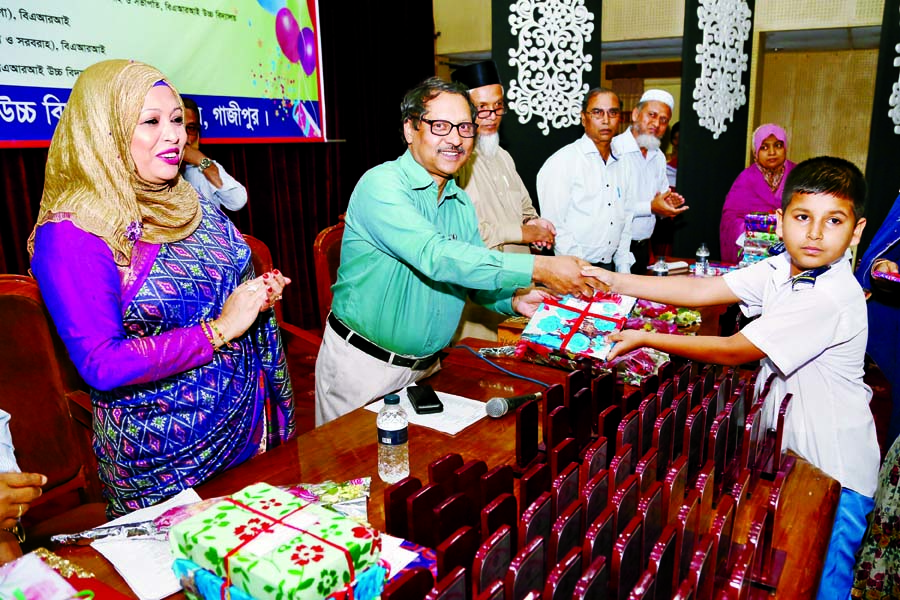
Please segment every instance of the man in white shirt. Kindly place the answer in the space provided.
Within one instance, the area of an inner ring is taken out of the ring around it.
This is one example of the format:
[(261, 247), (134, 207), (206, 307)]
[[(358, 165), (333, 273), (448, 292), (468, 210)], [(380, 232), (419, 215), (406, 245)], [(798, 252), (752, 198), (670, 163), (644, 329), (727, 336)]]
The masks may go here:
[(674, 97), (664, 90), (652, 89), (645, 92), (632, 113), (632, 126), (612, 140), (612, 152), (631, 167), (631, 175), (634, 179), (636, 193), (634, 205), (634, 219), (631, 232), (631, 248), (635, 261), (632, 270), (638, 274), (646, 274), (646, 268), (649, 261), (649, 242), (655, 226), (657, 215), (663, 217), (673, 217), (687, 210), (684, 198), (670, 189), (666, 172), (666, 157), (660, 150), (660, 141), (667, 129), (674, 105)]
[(247, 203), (247, 193), (245, 187), (228, 174), (220, 164), (207, 157), (200, 149), (201, 128), (199, 107), (193, 99), (182, 97), (184, 105), (184, 122), (187, 135), (187, 143), (184, 148), (183, 171), (184, 178), (205, 198), (218, 206), (234, 211), (241, 209)]
[[(531, 245), (540, 248), (552, 248), (556, 229), (551, 222), (539, 216), (510, 154), (499, 146), (499, 129), (505, 110), (502, 84), (495, 62), (488, 60), (458, 68), (452, 74), (452, 80), (469, 88), (469, 97), (476, 108), (475, 122), (478, 126), (475, 148), (470, 158), (457, 173), (457, 184), (465, 190), (474, 205), (479, 224), (479, 232), (487, 248), (510, 253), (530, 253)], [(498, 324), (507, 317), (487, 309), (471, 301), (467, 301), (456, 338), (473, 337), (497, 341)]]
[(538, 197), (544, 216), (556, 225), (557, 233), (554, 248), (557, 254), (573, 255), (610, 270), (629, 273), (634, 259), (630, 251), (633, 210), (632, 203), (634, 179), (611, 147), (621, 114), (621, 104), (616, 94), (604, 88), (595, 88), (589, 91), (583, 103), (581, 119), (585, 132), (581, 138), (557, 151), (544, 163), (537, 176)]

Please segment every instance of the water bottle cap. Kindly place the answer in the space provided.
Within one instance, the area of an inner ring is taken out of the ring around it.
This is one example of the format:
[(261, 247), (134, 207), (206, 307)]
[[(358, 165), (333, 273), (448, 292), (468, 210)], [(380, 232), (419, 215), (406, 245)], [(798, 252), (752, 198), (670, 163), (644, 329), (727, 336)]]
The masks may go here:
[(384, 403), (388, 405), (399, 405), (400, 399), (397, 394), (389, 394), (384, 396)]

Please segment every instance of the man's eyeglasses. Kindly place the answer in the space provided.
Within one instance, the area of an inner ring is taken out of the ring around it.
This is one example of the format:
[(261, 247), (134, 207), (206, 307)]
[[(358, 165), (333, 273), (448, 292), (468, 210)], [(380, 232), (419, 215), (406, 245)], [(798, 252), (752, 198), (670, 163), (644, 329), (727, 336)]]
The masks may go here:
[(621, 113), (621, 108), (610, 108), (605, 110), (600, 108), (595, 108), (589, 111), (585, 111), (585, 114), (589, 115), (592, 119), (599, 120), (606, 116), (612, 119), (619, 117)]
[(501, 106), (491, 109), (482, 109), (478, 110), (476, 114), (477, 118), (483, 119), (487, 119), (493, 114), (499, 117), (506, 113), (505, 106)]
[(186, 132), (190, 134), (198, 134), (202, 131), (201, 130), (200, 126), (196, 124), (189, 124), (185, 126), (185, 128)]
[(439, 136), (446, 136), (450, 134), (455, 127), (458, 131), (460, 137), (467, 138), (472, 138), (476, 135), (477, 125), (472, 122), (463, 122), (455, 124), (445, 120), (431, 120), (420, 117), (419, 120), (425, 123), (429, 124), (432, 134)]

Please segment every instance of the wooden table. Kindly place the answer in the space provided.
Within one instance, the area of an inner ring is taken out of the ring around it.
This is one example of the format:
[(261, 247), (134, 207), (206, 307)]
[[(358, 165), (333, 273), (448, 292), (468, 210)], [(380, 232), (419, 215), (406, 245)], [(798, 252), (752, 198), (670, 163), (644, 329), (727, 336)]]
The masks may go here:
[[(203, 498), (225, 495), (260, 481), (275, 485), (290, 485), (302, 482), (314, 483), (328, 479), (339, 481), (366, 476), (372, 477), (371, 494), (368, 505), (369, 520), (374, 527), (384, 530), (383, 492), (386, 486), (377, 476), (376, 413), (363, 409), (357, 410), (299, 437), (295, 441), (269, 451), (213, 479), (196, 489)], [(830, 534), (830, 527), (822, 525), (824, 516), (833, 515), (840, 491), (839, 484), (799, 458), (786, 483), (773, 545), (787, 551), (787, 558), (777, 595), (782, 598), (809, 598), (814, 594)], [(509, 414), (499, 419), (485, 418), (453, 437), (414, 425), (410, 425), (410, 474), (424, 481), (428, 480), (427, 465), (450, 451), (461, 454), (464, 460), (481, 459), (490, 467), (515, 462), (515, 416)], [(428, 380), (436, 389), (484, 401), (495, 396), (505, 396), (540, 391), (540, 386), (499, 372), (463, 349), (453, 349), (443, 361), (443, 370)], [(134, 596), (108, 562), (89, 547), (64, 547), (56, 550), (58, 554), (90, 570), (102, 581), (130, 596)], [(749, 500), (744, 502), (736, 523), (736, 541), (744, 542), (751, 515), (767, 500), (769, 482), (759, 481)], [(498, 359), (500, 365), (549, 384), (565, 382), (566, 372), (508, 359)]]

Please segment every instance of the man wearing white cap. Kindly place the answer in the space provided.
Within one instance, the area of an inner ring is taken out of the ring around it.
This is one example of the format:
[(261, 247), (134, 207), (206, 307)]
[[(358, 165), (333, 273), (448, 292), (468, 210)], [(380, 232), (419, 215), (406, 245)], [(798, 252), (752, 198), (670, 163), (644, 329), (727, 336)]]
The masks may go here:
[(666, 158), (659, 148), (661, 139), (667, 130), (674, 106), (674, 99), (670, 93), (663, 90), (652, 89), (645, 92), (632, 113), (632, 124), (629, 130), (617, 135), (612, 141), (612, 151), (624, 161), (629, 161), (632, 167), (631, 172), (635, 180), (636, 197), (633, 208), (634, 212), (632, 231), (631, 251), (636, 259), (631, 272), (645, 274), (649, 260), (649, 241), (654, 229), (657, 215), (663, 217), (673, 217), (688, 209), (682, 196), (670, 190), (666, 173)]
[[(551, 222), (539, 216), (510, 154), (499, 146), (499, 129), (505, 110), (502, 83), (494, 60), (487, 60), (458, 68), (451, 75), (452, 80), (469, 87), (469, 97), (476, 109), (477, 136), (472, 156), (457, 173), (457, 184), (466, 191), (474, 206), (479, 224), (479, 232), (487, 248), (508, 253), (530, 253), (530, 245), (540, 248), (552, 248), (556, 230)], [(474, 337), (497, 341), (498, 324), (507, 317), (470, 301), (466, 304), (457, 338)]]

